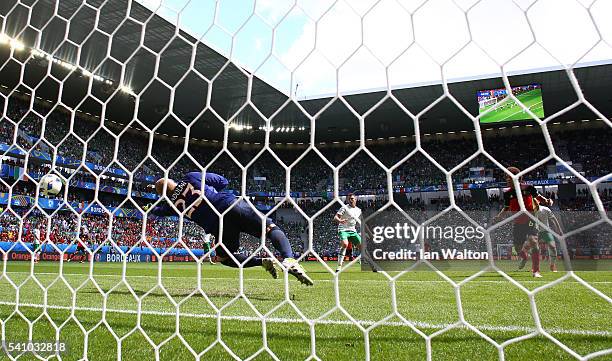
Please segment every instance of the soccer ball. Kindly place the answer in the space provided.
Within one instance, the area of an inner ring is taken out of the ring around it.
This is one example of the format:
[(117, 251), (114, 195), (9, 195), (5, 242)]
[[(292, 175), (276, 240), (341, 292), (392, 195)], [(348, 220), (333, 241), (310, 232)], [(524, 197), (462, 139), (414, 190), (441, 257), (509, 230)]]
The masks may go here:
[(63, 184), (60, 178), (56, 175), (52, 174), (49, 174), (44, 176), (41, 180), (40, 185), (41, 194), (46, 197), (52, 195), (56, 195), (60, 193)]

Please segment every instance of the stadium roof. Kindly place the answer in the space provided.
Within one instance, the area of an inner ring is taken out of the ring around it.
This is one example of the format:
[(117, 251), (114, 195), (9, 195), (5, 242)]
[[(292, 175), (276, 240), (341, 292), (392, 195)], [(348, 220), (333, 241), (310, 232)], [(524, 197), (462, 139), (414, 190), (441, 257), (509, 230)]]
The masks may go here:
[[(58, 14), (71, 22), (52, 16), (56, 1), (42, 0), (34, 3), (30, 24), (27, 28), (28, 9), (12, 0), (0, 3), (0, 13), (4, 18), (6, 35), (20, 38), (28, 47), (36, 47), (58, 59), (78, 65), (112, 81), (113, 86), (95, 81), (88, 96), (88, 78), (78, 71), (71, 71), (56, 64), (51, 66), (51, 74), (64, 83), (61, 94), (62, 103), (92, 114), (101, 114), (102, 106), (97, 99), (107, 103), (105, 118), (126, 124), (135, 117), (149, 128), (162, 123), (157, 132), (184, 137), (185, 131), (180, 122), (194, 122), (189, 137), (201, 139), (223, 139), (223, 126), (210, 111), (204, 112), (209, 84), (190, 68), (193, 53), (193, 69), (212, 81), (211, 106), (222, 117), (227, 119), (235, 115), (235, 127), (230, 130), (230, 141), (255, 142), (264, 140), (264, 121), (256, 111), (247, 105), (248, 78), (245, 70), (239, 68), (217, 52), (181, 30), (175, 38), (176, 27), (136, 2), (131, 2), (128, 21), (123, 22), (128, 11), (128, 2), (123, 0), (87, 1), (90, 5), (99, 9), (98, 30), (94, 28), (95, 10), (76, 0), (63, 0), (58, 2)], [(294, 103), (286, 104), (287, 96), (254, 76), (250, 100), (264, 116), (268, 117), (283, 107), (272, 120), (272, 128), (287, 130), (271, 133), (272, 142), (309, 142), (310, 121)], [(300, 106), (313, 115), (332, 102), (316, 121), (315, 141), (320, 142), (355, 140), (359, 138), (359, 121), (341, 100), (330, 98), (299, 100)], [(545, 115), (549, 116), (577, 102), (578, 98), (566, 72), (561, 69), (511, 76), (511, 85), (542, 84)], [(414, 134), (412, 119), (391, 99), (387, 99), (365, 118), (365, 138), (374, 138)], [(574, 72), (586, 98), (606, 117), (612, 116), (612, 64), (576, 68)], [(445, 98), (422, 115), (419, 121), (422, 134), (473, 129), (472, 121), (449, 99)], [(36, 95), (54, 102), (60, 97), (59, 82), (46, 76), (47, 64), (43, 58), (25, 64), (24, 83), (34, 89), (37, 85)], [(504, 87), (500, 77), (449, 83), (449, 91), (470, 114), (477, 115), (476, 91)], [(420, 113), (443, 94), (442, 85), (435, 84), (394, 90), (392, 94), (408, 110), (414, 114)], [(387, 94), (384, 90), (345, 96), (346, 101), (358, 114), (364, 114)], [(8, 62), (0, 72), (2, 83), (12, 89), (19, 81), (20, 62), (29, 56), (25, 53)], [(122, 92), (109, 97), (120, 84), (121, 64), (107, 57), (107, 53), (126, 66), (124, 83), (141, 96), (137, 109), (133, 98)], [(583, 104), (558, 117), (558, 121), (600, 118)], [(170, 91), (162, 82), (176, 88), (173, 109), (178, 118), (168, 114)], [(8, 58), (8, 47), (0, 48), (0, 62)], [(160, 54), (157, 79), (153, 80), (155, 71), (156, 53)], [(114, 33), (111, 42), (103, 32)], [(31, 27), (42, 30), (39, 37)], [(138, 46), (143, 33), (143, 48)], [(294, 131), (305, 126), (306, 131)]]

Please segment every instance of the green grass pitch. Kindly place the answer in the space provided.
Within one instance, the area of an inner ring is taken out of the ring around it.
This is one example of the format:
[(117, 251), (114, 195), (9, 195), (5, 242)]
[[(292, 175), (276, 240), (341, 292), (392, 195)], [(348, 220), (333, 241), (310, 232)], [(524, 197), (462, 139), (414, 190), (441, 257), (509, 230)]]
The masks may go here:
[[(365, 334), (340, 310), (331, 311), (336, 304), (334, 278), (319, 262), (303, 263), (317, 284), (309, 289), (290, 278), (287, 299), (283, 280), (273, 280), (261, 269), (245, 269), (241, 286), (239, 270), (217, 265), (204, 264), (199, 275), (194, 263), (164, 263), (161, 272), (158, 264), (129, 263), (125, 270), (127, 284), (122, 282), (122, 264), (109, 263), (79, 264), (66, 263), (62, 271), (67, 284), (62, 281), (58, 263), (42, 262), (33, 266), (27, 262), (6, 262), (0, 282), (0, 319), (5, 340), (28, 340), (28, 322), (33, 322), (33, 339), (54, 340), (56, 331), (52, 324), (63, 325), (58, 334), (69, 347), (60, 359), (116, 360), (119, 337), (122, 360), (155, 360), (155, 351), (151, 343), (159, 345), (159, 360), (194, 360), (185, 343), (198, 353), (207, 350), (202, 360), (230, 360), (233, 356), (216, 340), (220, 329), (220, 339), (241, 359), (251, 357), (261, 350), (265, 339), (270, 349), (280, 360), (305, 360), (314, 352), (322, 360), (357, 360), (366, 358)], [(457, 291), (441, 276), (433, 272), (407, 272), (395, 282), (398, 312), (428, 336), (460, 320), (456, 299), (459, 295), (465, 320), (499, 343), (530, 333), (536, 328), (528, 296), (497, 273), (486, 273), (464, 284)], [(535, 295), (535, 301), (542, 326), (555, 338), (581, 355), (612, 348), (612, 307), (610, 303), (574, 279), (570, 278)], [(383, 274), (360, 271), (359, 265), (353, 265), (339, 275), (338, 299), (345, 311), (365, 328), (393, 313), (392, 287)], [(371, 360), (426, 360), (426, 341), (397, 317), (391, 317), (368, 332)], [(465, 328), (455, 328), (431, 338), (432, 360), (498, 360), (498, 350), (475, 332)], [(505, 360), (573, 360), (572, 356), (545, 336), (537, 336), (505, 346)], [(579, 276), (606, 296), (612, 298), (612, 272), (578, 272)], [(535, 280), (526, 272), (509, 272), (511, 276), (530, 291), (565, 275), (544, 272), (544, 279)], [(450, 279), (461, 282), (473, 272), (453, 271), (447, 274)], [(221, 309), (222, 318), (217, 318), (217, 312), (197, 290), (199, 277), (201, 288), (215, 307)], [(313, 326), (315, 338), (311, 338), (309, 325), (301, 317), (321, 320)], [(264, 351), (252, 359), (269, 360), (274, 359)], [(256, 312), (270, 316), (264, 328)], [(239, 296), (241, 287), (255, 309)], [(24, 354), (19, 360), (34, 360), (33, 354)], [(595, 359), (611, 360), (612, 353)], [(109, 293), (105, 301), (100, 292)], [(74, 298), (68, 286), (75, 288)], [(40, 285), (30, 276), (32, 271)], [(19, 287), (18, 293), (11, 282)], [(8, 359), (4, 353), (0, 359)]]
[[(498, 107), (480, 118), (480, 123), (492, 123), (508, 121), (533, 119), (513, 100), (509, 100)], [(531, 110), (538, 118), (543, 119), (544, 117), (544, 112), (541, 89), (535, 89), (526, 93), (518, 95), (517, 98), (523, 105)], [(481, 113), (494, 106), (489, 106), (480, 110)]]

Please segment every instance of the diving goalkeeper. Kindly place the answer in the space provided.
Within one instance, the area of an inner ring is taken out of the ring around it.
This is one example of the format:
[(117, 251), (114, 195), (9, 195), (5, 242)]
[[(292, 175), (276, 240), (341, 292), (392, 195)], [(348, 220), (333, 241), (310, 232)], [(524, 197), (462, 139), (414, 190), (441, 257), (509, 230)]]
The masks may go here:
[[(212, 173), (206, 173), (203, 186), (202, 181), (202, 172), (189, 172), (178, 182), (171, 179), (158, 179), (155, 184), (156, 194), (163, 196), (164, 183), (166, 186), (166, 193), (171, 203), (188, 218), (202, 227), (209, 234), (214, 235), (217, 240), (221, 240), (223, 244), (236, 260), (245, 267), (252, 267), (261, 266), (275, 278), (278, 277), (273, 261), (268, 258), (251, 257), (238, 253), (240, 236), (243, 232), (259, 238), (261, 236), (262, 220), (246, 201), (242, 200), (235, 204), (237, 197), (232, 193), (223, 191), (229, 183), (227, 179), (220, 175)], [(283, 259), (282, 264), (288, 271), (302, 283), (313, 286), (313, 282), (304, 270), (294, 258), (290, 243), (285, 234), (270, 218), (265, 218), (265, 235), (280, 253)], [(217, 256), (221, 264), (235, 268), (239, 267), (229, 256), (224, 248), (218, 247)], [(158, 216), (175, 215), (173, 209), (167, 205), (161, 205), (152, 209), (151, 213)], [(204, 196), (218, 212), (222, 213), (233, 205), (224, 217), (222, 238), (219, 237), (220, 226), (219, 218), (207, 202), (204, 202)]]

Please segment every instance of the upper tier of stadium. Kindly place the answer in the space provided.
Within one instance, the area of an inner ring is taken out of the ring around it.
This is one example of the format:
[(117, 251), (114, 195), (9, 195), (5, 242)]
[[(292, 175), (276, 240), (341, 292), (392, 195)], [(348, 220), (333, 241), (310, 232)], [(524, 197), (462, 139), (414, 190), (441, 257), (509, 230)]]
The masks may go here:
[[(261, 116), (272, 117), (270, 125), (275, 130), (294, 130), (271, 132), (270, 143), (310, 143), (311, 123), (300, 107), (311, 116), (317, 115), (315, 123), (315, 142), (342, 142), (359, 140), (359, 121), (352, 111), (339, 99), (331, 97), (301, 100), (296, 104), (288, 101), (288, 96), (257, 77), (252, 76), (252, 87), (248, 98), (249, 73), (206, 45), (136, 2), (112, 1), (100, 5), (97, 29), (91, 19), (95, 18), (95, 11), (75, 0), (59, 2), (58, 14), (70, 22), (53, 17), (53, 1), (38, 1), (32, 8), (29, 24), (27, 7), (10, 8), (7, 2), (0, 5), (0, 14), (5, 15), (5, 34), (24, 43), (24, 50), (15, 51), (11, 59), (9, 44), (0, 45), (0, 76), (3, 94), (15, 89), (24, 93), (34, 92), (36, 97), (54, 104), (59, 101), (72, 109), (124, 125), (136, 120), (157, 133), (180, 137), (186, 136), (184, 124), (192, 124), (188, 136), (193, 139), (222, 141), (224, 132), (220, 119), (231, 120), (228, 142), (257, 143), (264, 141), (266, 123)], [(608, 88), (612, 80), (612, 64), (582, 64), (573, 70), (580, 89), (573, 87), (568, 72), (558, 69), (543, 69), (509, 76), (510, 85), (541, 84), (545, 115), (557, 122), (595, 119), (612, 116), (612, 99)], [(374, 139), (414, 135), (413, 119), (391, 99), (387, 99), (365, 118), (365, 139)], [(450, 99), (444, 98), (418, 117), (421, 134), (474, 131), (473, 121)], [(450, 82), (447, 88), (457, 102), (474, 117), (478, 114), (477, 90), (503, 88), (502, 77), (491, 75), (476, 79)], [(414, 85), (392, 90), (393, 96), (412, 114), (419, 114), (443, 95), (443, 85), (434, 83), (426, 85)], [(357, 114), (365, 114), (387, 95), (387, 91), (371, 91), (358, 94), (343, 95), (346, 102)], [(582, 104), (576, 104), (580, 90), (598, 112)], [(517, 122), (504, 122), (490, 127), (514, 126)], [(155, 77), (155, 63), (159, 54), (159, 68)], [(246, 104), (249, 99), (259, 112)], [(211, 109), (205, 110), (208, 95)], [(103, 32), (113, 34), (111, 42)], [(196, 55), (190, 67), (192, 51)], [(144, 47), (138, 47), (142, 36)], [(174, 97), (169, 88), (175, 86)], [(128, 11), (129, 19), (122, 22)], [(48, 71), (56, 80), (46, 76)], [(30, 59), (33, 48), (36, 56)], [(131, 123), (136, 129), (142, 125)]]

